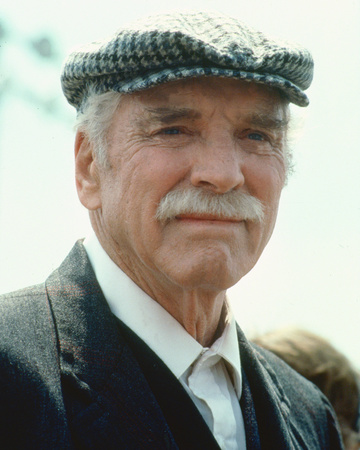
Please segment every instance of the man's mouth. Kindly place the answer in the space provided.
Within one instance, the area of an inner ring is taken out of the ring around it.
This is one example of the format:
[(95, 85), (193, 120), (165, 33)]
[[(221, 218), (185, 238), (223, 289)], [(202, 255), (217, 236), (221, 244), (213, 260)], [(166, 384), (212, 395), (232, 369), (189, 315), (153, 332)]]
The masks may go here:
[(209, 214), (180, 214), (175, 217), (175, 219), (182, 221), (195, 221), (210, 222), (231, 223), (238, 223), (242, 222), (242, 220), (238, 218), (234, 218), (215, 215)]

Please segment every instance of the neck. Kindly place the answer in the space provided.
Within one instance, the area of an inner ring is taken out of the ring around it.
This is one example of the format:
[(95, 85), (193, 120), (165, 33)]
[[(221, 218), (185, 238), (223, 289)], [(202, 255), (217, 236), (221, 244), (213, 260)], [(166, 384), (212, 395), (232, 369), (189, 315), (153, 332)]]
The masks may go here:
[(224, 329), (228, 310), (224, 291), (216, 296), (192, 291), (193, 292), (186, 292), (182, 297), (175, 300), (172, 297), (170, 303), (166, 298), (163, 304), (161, 300), (159, 302), (186, 330), (192, 337), (204, 347), (210, 347), (213, 343), (222, 333)]
[(105, 240), (102, 233), (97, 232), (97, 237), (101, 245), (110, 257), (120, 268), (125, 273), (145, 292), (158, 303), (181, 324), (188, 333), (198, 342), (204, 347), (210, 347), (215, 340), (220, 336), (225, 326), (227, 312), (226, 291), (202, 286), (185, 287), (175, 283), (165, 276), (161, 276), (158, 272), (155, 277), (153, 272), (148, 270), (140, 264), (135, 264), (133, 258), (124, 258), (120, 247), (119, 249), (114, 241), (111, 246), (106, 238)]
[(181, 324), (186, 331), (198, 342), (204, 347), (210, 347), (215, 340), (221, 335), (225, 325), (228, 310), (226, 298), (226, 291), (216, 291), (200, 289), (184, 289), (173, 284), (170, 286), (165, 283), (160, 286), (157, 282), (153, 283), (150, 276), (142, 277), (137, 273), (135, 277), (133, 271), (127, 271), (127, 267), (120, 268), (145, 292), (158, 303)]

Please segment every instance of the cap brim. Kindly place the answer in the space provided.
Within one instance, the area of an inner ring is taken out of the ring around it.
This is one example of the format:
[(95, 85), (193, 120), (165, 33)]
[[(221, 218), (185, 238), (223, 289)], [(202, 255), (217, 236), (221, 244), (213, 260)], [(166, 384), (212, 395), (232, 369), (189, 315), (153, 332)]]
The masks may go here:
[(278, 89), (288, 98), (290, 102), (302, 107), (308, 106), (309, 100), (305, 93), (293, 83), (279, 76), (255, 73), (229, 69), (208, 67), (193, 67), (189, 68), (183, 67), (182, 68), (166, 69), (159, 72), (145, 74), (129, 80), (118, 80), (118, 74), (110, 75), (106, 75), (107, 83), (102, 76), (100, 83), (95, 83), (101, 91), (111, 90), (124, 93), (131, 93), (147, 89), (168, 82), (194, 77), (209, 76), (233, 78), (261, 84)]

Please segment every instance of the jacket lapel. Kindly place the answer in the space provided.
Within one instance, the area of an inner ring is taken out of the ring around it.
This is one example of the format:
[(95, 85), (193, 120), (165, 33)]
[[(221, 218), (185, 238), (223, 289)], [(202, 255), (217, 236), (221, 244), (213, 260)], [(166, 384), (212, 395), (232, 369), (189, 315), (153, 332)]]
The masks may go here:
[(260, 438), (258, 426), (256, 417), (255, 408), (252, 396), (248, 379), (244, 370), (242, 370), (242, 377), (243, 381), (242, 386), (242, 394), (240, 402), (245, 428), (246, 438), (246, 444), (247, 450), (261, 450)]
[[(248, 405), (253, 404), (251, 409), (255, 410), (257, 426), (262, 450), (285, 450), (299, 448), (296, 444), (296, 440), (291, 428), (289, 416), (290, 410), (290, 404), (274, 372), (264, 357), (249, 343), (240, 329), (238, 329), (238, 335), (242, 367), (245, 374), (248, 386), (244, 393), (247, 398)], [(244, 418), (247, 434), (250, 429), (257, 431), (248, 420), (246, 410), (243, 409)], [(258, 448), (257, 444), (253, 447)]]
[(77, 446), (84, 448), (174, 449), (178, 448), (157, 402), (133, 354), (120, 333), (116, 319), (111, 312), (96, 280), (82, 243), (77, 243), (68, 257), (56, 272), (52, 274), (46, 282), (47, 290), (53, 313), (58, 335), (62, 384), (72, 439)]

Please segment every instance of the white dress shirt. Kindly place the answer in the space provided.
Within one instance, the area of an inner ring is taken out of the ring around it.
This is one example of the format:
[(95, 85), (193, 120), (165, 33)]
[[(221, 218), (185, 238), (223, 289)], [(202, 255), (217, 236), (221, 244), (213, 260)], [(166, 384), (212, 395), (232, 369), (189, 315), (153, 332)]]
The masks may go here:
[(204, 348), (161, 306), (149, 296), (124, 273), (110, 258), (101, 246), (95, 235), (94, 233), (83, 242), (100, 286), (113, 313), (140, 337), (159, 357), (179, 380), (197, 407), (221, 448), (225, 450), (246, 449), (244, 424), (239, 402), (241, 395), (241, 366), (235, 320), (229, 308), (223, 333), (210, 348)]

